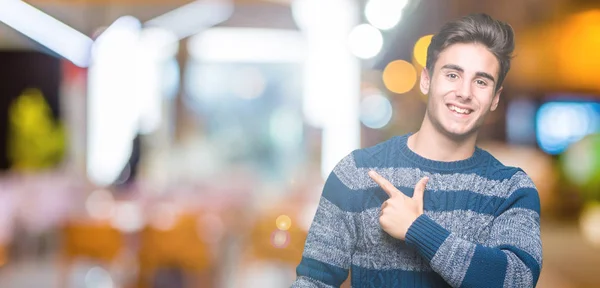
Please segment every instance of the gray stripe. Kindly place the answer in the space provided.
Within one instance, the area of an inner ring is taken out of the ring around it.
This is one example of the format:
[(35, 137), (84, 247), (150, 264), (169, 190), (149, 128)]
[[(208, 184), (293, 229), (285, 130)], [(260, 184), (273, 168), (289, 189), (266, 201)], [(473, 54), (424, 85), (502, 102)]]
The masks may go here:
[(326, 288), (335, 287), (326, 284), (317, 280), (308, 277), (302, 276), (301, 276), (297, 278), (297, 279), (291, 286), (291, 288)]
[(533, 278), (532, 274), (530, 270), (516, 255), (509, 251), (503, 251), (507, 256), (508, 263), (507, 268), (506, 275), (504, 281), (504, 287), (533, 287)]
[(516, 190), (524, 188), (536, 188), (536, 187), (533, 181), (525, 172), (521, 171), (518, 171), (512, 176), (511, 181), (512, 181), (516, 183), (513, 188), (515, 188), (512, 190)]
[(452, 174), (442, 174), (425, 172), (417, 168), (357, 168), (353, 155), (354, 154), (350, 154), (340, 161), (333, 171), (343, 184), (353, 190), (358, 190), (371, 188), (379, 186), (366, 174), (371, 170), (374, 170), (396, 186), (414, 187), (421, 178), (427, 176), (430, 178), (427, 185), (427, 190), (458, 191), (472, 191), (483, 195), (507, 198), (516, 190), (522, 188), (535, 188), (534, 184), (526, 174), (520, 171), (516, 173), (511, 179), (499, 180), (491, 180), (473, 173), (469, 174), (454, 173)]
[(360, 220), (364, 225), (364, 229), (361, 227), (358, 231), (359, 242), (357, 244), (355, 252), (352, 258), (353, 265), (368, 269), (387, 270), (394, 269), (398, 269), (406, 271), (431, 271), (431, 269), (424, 259), (419, 254), (416, 250), (406, 245), (404, 242), (394, 238), (381, 229), (379, 221), (380, 208), (373, 208), (359, 213)]
[(454, 210), (452, 211), (425, 211), (425, 214), (437, 223), (460, 238), (479, 244), (484, 244), (489, 239), (490, 235), (491, 225), (493, 220), (493, 216), (468, 210)]
[(303, 254), (306, 257), (346, 269), (350, 269), (350, 261), (356, 237), (356, 225), (354, 221), (355, 213), (344, 212), (325, 198), (321, 197), (320, 203), (308, 233), (305, 248)]
[[(358, 217), (357, 222), (362, 222), (365, 227), (359, 226), (357, 233), (358, 241), (355, 252), (352, 259), (354, 265), (370, 269), (398, 269), (406, 271), (431, 271), (431, 267), (423, 259), (417, 251), (405, 245), (403, 241), (395, 239), (382, 230), (379, 223), (380, 208), (377, 207), (358, 213)], [(480, 244), (485, 243), (489, 237), (493, 216), (479, 213), (467, 210), (457, 210), (453, 211), (448, 211), (436, 212), (426, 211), (425, 214), (460, 238)]]
[(443, 279), (453, 287), (459, 287), (464, 279), (472, 258), (475, 252), (476, 245), (463, 239), (459, 238), (455, 235), (451, 234), (438, 249), (431, 261), (431, 265), (434, 271), (441, 275)]
[(539, 224), (540, 218), (538, 213), (532, 210), (523, 208), (512, 208), (500, 214), (494, 221), (490, 235), (490, 239), (486, 246), (494, 247), (501, 245), (512, 245), (530, 254), (538, 263), (541, 267), (542, 259), (542, 245), (540, 235), (540, 228)]

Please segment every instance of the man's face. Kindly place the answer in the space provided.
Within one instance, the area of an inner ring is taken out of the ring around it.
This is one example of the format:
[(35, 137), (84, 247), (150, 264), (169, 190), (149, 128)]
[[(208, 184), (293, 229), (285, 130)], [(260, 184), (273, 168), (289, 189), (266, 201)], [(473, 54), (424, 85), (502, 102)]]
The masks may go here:
[(499, 72), (499, 61), (485, 46), (475, 43), (464, 44), (458, 43), (450, 46), (441, 52), (434, 66), (431, 77), (424, 68), (422, 74), (420, 86), (422, 92), (428, 95), (427, 117), (438, 131), (454, 139), (460, 140), (475, 134), (482, 125), (488, 113), (497, 109), (501, 87), (496, 93), (495, 88)]

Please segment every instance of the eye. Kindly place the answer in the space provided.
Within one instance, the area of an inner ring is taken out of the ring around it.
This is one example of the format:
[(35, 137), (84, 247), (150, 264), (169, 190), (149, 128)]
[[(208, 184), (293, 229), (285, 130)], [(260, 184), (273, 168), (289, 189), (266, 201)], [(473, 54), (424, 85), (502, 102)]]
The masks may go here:
[(445, 76), (451, 79), (457, 79), (458, 77), (458, 75), (454, 73), (450, 73)]
[(481, 79), (477, 80), (476, 79), (476, 83), (478, 86), (485, 87), (487, 86), (487, 82), (483, 80), (479, 80)]

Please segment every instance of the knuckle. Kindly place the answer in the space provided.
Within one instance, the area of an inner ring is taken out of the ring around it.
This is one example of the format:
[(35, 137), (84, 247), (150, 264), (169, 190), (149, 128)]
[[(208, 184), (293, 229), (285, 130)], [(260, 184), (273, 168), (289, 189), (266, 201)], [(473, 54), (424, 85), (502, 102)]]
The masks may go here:
[(385, 218), (385, 216), (384, 218), (383, 216), (379, 218), (379, 222), (382, 227), (387, 227), (387, 222)]

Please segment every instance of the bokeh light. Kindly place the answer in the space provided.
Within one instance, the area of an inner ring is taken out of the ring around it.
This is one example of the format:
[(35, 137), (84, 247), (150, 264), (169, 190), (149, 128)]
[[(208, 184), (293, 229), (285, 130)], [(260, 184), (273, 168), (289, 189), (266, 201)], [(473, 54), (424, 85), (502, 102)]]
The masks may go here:
[(290, 217), (286, 215), (280, 215), (276, 220), (276, 225), (279, 230), (286, 231), (291, 227), (292, 222)]
[(600, 247), (600, 203), (591, 203), (585, 206), (580, 216), (580, 226), (582, 234), (585, 240), (596, 247)]
[(139, 231), (145, 225), (140, 205), (139, 203), (131, 201), (121, 201), (116, 204), (115, 212), (111, 220), (112, 226), (126, 233), (133, 233)]
[(361, 101), (360, 110), (360, 119), (363, 124), (367, 127), (374, 129), (379, 129), (385, 126), (390, 122), (393, 113), (393, 109), (391, 103), (387, 98), (380, 94), (373, 94), (367, 96)]
[(115, 202), (113, 197), (110, 191), (102, 189), (93, 191), (87, 198), (85, 204), (87, 212), (91, 218), (98, 220), (106, 220), (110, 219), (113, 215), (115, 211)]
[(282, 249), (287, 247), (289, 245), (290, 241), (290, 235), (288, 231), (276, 230), (271, 235), (271, 241), (272, 245), (276, 248)]
[(571, 144), (594, 132), (600, 132), (600, 104), (596, 103), (574, 102), (549, 102), (544, 104), (539, 108), (536, 119), (537, 131), (536, 130), (537, 141), (541, 149), (550, 154), (558, 154), (562, 152)]
[(417, 65), (421, 67), (421, 68), (426, 66), (427, 55), (427, 51), (432, 39), (433, 35), (426, 35), (417, 40), (417, 41), (414, 46), (413, 51), (413, 56), (415, 61)]
[(600, 35), (600, 9), (595, 9), (575, 14), (561, 22), (561, 26), (556, 32), (556, 42), (551, 45), (555, 51), (555, 56), (558, 64), (554, 72), (559, 80), (574, 88), (583, 89), (583, 87), (590, 89), (596, 89), (600, 88), (597, 76), (598, 70), (600, 66), (600, 58), (597, 53), (600, 49), (600, 41), (598, 41), (598, 35)]
[(400, 21), (402, 17), (402, 11), (408, 2), (408, 0), (370, 0), (365, 7), (365, 16), (369, 23), (375, 27), (382, 30), (388, 30), (395, 27)]
[(348, 43), (350, 51), (357, 57), (364, 59), (369, 59), (375, 57), (379, 53), (382, 48), (383, 44), (383, 37), (380, 31), (376, 28), (368, 24), (361, 24), (354, 27), (350, 33), (348, 37)]
[(167, 231), (173, 229), (177, 222), (179, 214), (178, 207), (173, 203), (167, 202), (162, 203), (158, 203), (154, 208), (150, 216), (151, 218), (150, 225), (154, 228), (161, 231)]
[(385, 68), (383, 72), (383, 81), (386, 88), (390, 91), (395, 93), (402, 94), (407, 92), (411, 90), (414, 86), (416, 82), (417, 78), (417, 73), (414, 66), (410, 63), (406, 61), (402, 60), (396, 60), (389, 63)]
[(587, 136), (573, 144), (567, 149), (561, 157), (564, 174), (568, 180), (582, 190), (586, 199), (600, 201), (600, 134), (593, 134)]
[(111, 288), (115, 287), (113, 280), (109, 272), (104, 269), (100, 267), (93, 267), (86, 273), (85, 278), (85, 287), (90, 288)]
[(522, 95), (523, 99), (516, 99), (509, 102), (506, 113), (506, 134), (508, 142), (512, 144), (533, 145), (536, 143), (535, 134), (535, 119), (537, 111), (537, 104), (531, 99), (525, 98), (528, 96)]

